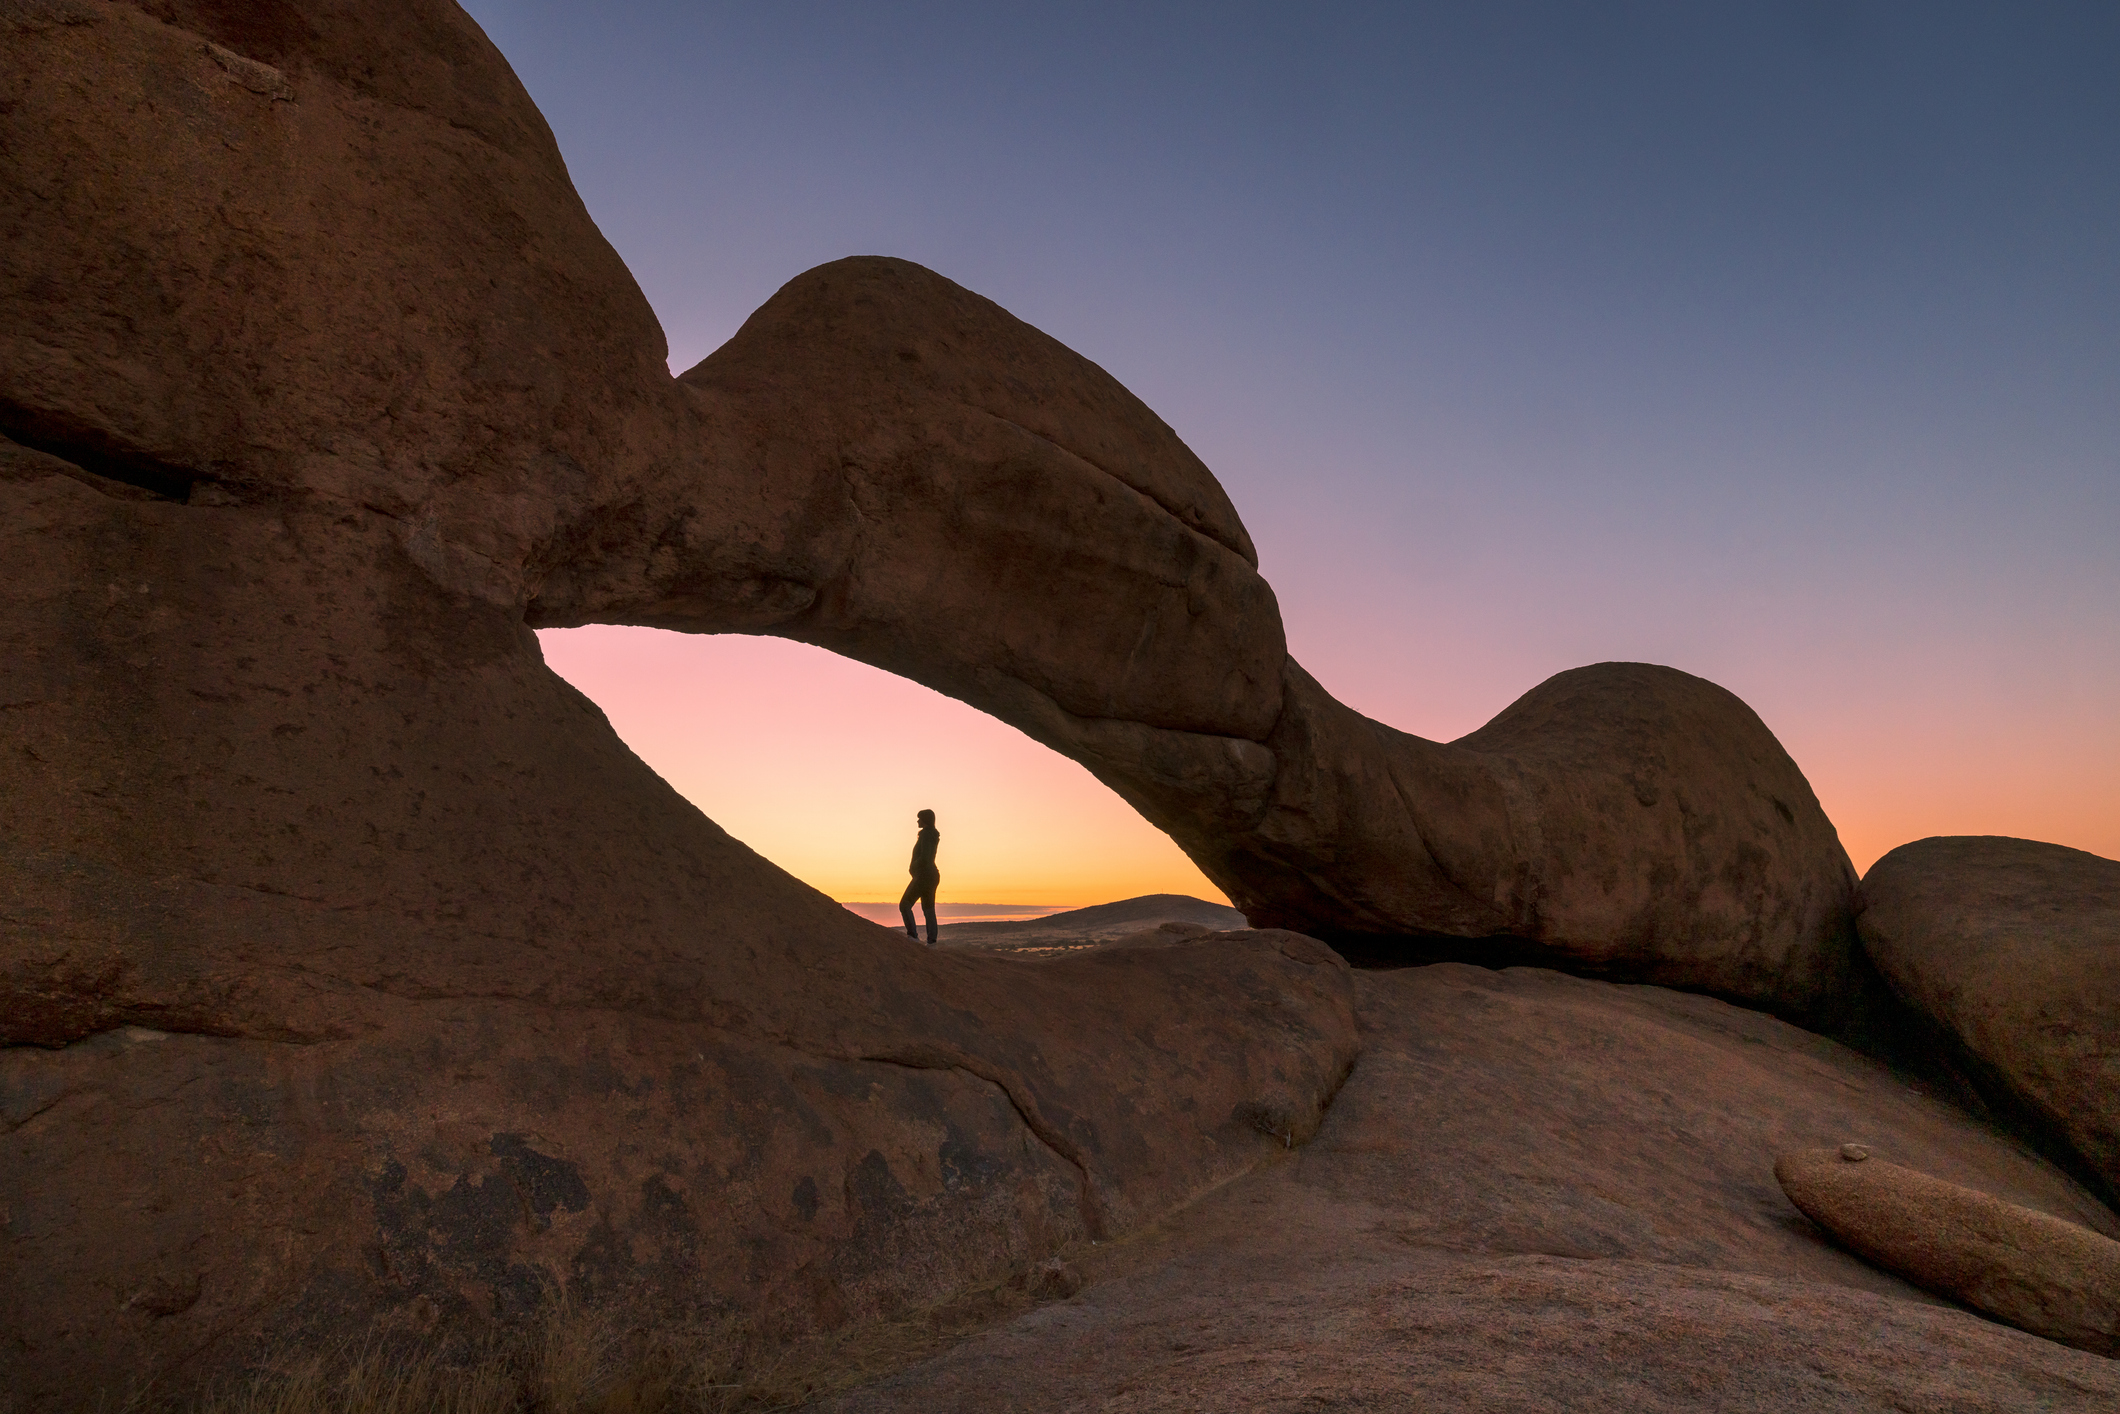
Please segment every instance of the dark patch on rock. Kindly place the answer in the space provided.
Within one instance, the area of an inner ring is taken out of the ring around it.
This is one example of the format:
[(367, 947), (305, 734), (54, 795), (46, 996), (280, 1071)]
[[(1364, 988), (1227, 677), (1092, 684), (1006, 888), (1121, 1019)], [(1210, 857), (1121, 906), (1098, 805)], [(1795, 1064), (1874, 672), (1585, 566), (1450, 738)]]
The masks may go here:
[(533, 1309), (546, 1289), (547, 1280), (517, 1258), (523, 1232), (550, 1228), (554, 1212), (581, 1212), (591, 1197), (576, 1165), (531, 1149), (520, 1134), (494, 1134), (488, 1149), (499, 1160), (498, 1171), (475, 1178), (465, 1172), (437, 1196), (412, 1181), (403, 1164), (388, 1160), (369, 1187), (381, 1240), (374, 1252), (381, 1274), (396, 1285), (461, 1304), (451, 1280), (469, 1278), (490, 1289), (497, 1311), (519, 1313)]
[(580, 1213), (590, 1202), (590, 1193), (575, 1164), (530, 1149), (523, 1135), (503, 1133), (493, 1136), (489, 1150), (501, 1160), (502, 1172), (514, 1183), (528, 1209), (540, 1225), (548, 1226), (555, 1209)]
[(848, 1190), (864, 1217), (872, 1222), (887, 1223), (910, 1212), (915, 1206), (914, 1200), (892, 1172), (887, 1161), (881, 1152), (871, 1149), (848, 1176)]
[(936, 1152), (946, 1191), (976, 1195), (983, 1192), (1007, 1171), (1007, 1165), (981, 1148), (951, 1121), (947, 1126), (945, 1137)]

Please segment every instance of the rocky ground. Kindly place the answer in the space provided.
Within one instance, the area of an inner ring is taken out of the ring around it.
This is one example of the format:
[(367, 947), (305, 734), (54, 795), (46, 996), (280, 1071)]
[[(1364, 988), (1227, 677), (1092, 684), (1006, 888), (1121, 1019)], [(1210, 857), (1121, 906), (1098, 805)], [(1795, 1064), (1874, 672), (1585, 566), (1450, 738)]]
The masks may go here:
[(2120, 1364), (1996, 1324), (1909, 1286), (1835, 1247), (1783, 1197), (1771, 1170), (1777, 1151), (1860, 1140), (1881, 1156), (2112, 1234), (2120, 1229), (2096, 1199), (2027, 1149), (1861, 1055), (1783, 1023), (1706, 998), (1521, 969), (1496, 972), (1450, 964), (1357, 975), (1365, 1051), (1315, 1139), (1136, 1238), (1072, 1253), (1082, 1289), (821, 1406), (841, 1414), (888, 1411), (1471, 1410), (2111, 1410), (2120, 1399)]

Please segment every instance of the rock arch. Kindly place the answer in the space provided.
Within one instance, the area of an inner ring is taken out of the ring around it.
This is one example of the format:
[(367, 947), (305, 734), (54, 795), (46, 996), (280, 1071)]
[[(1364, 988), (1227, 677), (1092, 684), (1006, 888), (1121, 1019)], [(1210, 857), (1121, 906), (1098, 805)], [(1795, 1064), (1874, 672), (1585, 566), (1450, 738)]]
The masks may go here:
[[(1852, 868), (1808, 784), (1765, 726), (1736, 697), (1692, 676), (1642, 664), (1606, 664), (1556, 676), (1460, 743), (1433, 743), (1365, 719), (1338, 703), (1288, 656), (1275, 599), (1241, 521), (1210, 473), (1163, 422), (1099, 368), (970, 292), (906, 261), (857, 257), (792, 280), (727, 345), (678, 379), (702, 454), (676, 474), (660, 467), (590, 515), (529, 596), (527, 616), (541, 626), (614, 619), (678, 629), (780, 633), (864, 660), (968, 701), (1081, 762), (1176, 840), (1256, 923), (1287, 927), (1384, 955), (1523, 960), (1710, 991), (1828, 1025), (1853, 994)], [(731, 505), (773, 509), (735, 526), (700, 510)]]

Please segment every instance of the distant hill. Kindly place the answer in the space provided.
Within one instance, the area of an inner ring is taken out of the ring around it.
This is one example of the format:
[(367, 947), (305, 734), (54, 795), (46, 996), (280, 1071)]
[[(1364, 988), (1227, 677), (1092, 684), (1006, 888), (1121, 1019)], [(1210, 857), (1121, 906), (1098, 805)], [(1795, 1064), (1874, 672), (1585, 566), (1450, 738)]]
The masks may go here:
[(1061, 929), (1084, 933), (1101, 932), (1113, 929), (1128, 932), (1170, 921), (1195, 922), (1217, 929), (1247, 928), (1245, 916), (1233, 907), (1211, 903), (1191, 896), (1165, 893), (1149, 895), (1050, 914), (1040, 918), (998, 923), (943, 924), (945, 932), (952, 928), (976, 928), (1002, 935), (1010, 931)]
[(953, 946), (1023, 946), (1106, 941), (1170, 922), (1192, 923), (1216, 930), (1239, 929), (1249, 926), (1243, 914), (1233, 908), (1180, 894), (1155, 894), (1012, 922), (943, 924), (939, 929), (940, 940)]
[[(955, 922), (1015, 921), (1030, 918), (1040, 918), (1068, 910), (1059, 905), (1033, 905), (952, 901), (938, 902), (936, 909), (939, 921), (945, 925)], [(869, 921), (892, 927), (900, 925), (899, 906), (895, 900), (870, 902), (842, 902), (841, 906)]]

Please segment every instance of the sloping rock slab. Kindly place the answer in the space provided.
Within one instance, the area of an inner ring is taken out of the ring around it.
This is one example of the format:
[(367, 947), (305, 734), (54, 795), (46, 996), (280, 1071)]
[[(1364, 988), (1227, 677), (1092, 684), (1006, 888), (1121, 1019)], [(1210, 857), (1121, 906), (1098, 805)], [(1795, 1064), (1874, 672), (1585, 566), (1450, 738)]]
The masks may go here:
[[(626, 1014), (477, 999), (404, 1000), (371, 1011), (365, 1036), (303, 1045), (121, 1028), (58, 1050), (12, 1048), (0, 1056), (0, 1173), (7, 1218), (4, 1372), (21, 1408), (65, 1408), (123, 1395), (147, 1375), (182, 1384), (251, 1353), (260, 1337), (337, 1340), (350, 1331), (419, 1334), (475, 1316), (519, 1317), (559, 1290), (579, 1302), (632, 1304), (660, 1319), (732, 1313), (793, 1334), (892, 1313), (1125, 1227), (1288, 1145), (1284, 1132), (1312, 1127), (1330, 1077), (1299, 1077), (1309, 1036), (1287, 1003), (1316, 985), (1269, 942), (1224, 943), (1191, 953), (1056, 961), (1028, 985), (967, 972), (938, 989), (950, 1005), (1021, 1024), (1011, 1055), (964, 1043), (963, 1033), (829, 1046)], [(1065, 1038), (1019, 1010), (1026, 1005), (1061, 1023)]]
[(1786, 1154), (1776, 1161), (1775, 1175), (1792, 1202), (1850, 1249), (1920, 1285), (2032, 1333), (2102, 1355), (2120, 1354), (2120, 1243), (2081, 1227), (1870, 1156), (1864, 1145)]
[(1858, 928), (1867, 953), (1894, 990), (1965, 1049), (1976, 1076), (2006, 1088), (2014, 1109), (2074, 1150), (2114, 1193), (2120, 1193), (2120, 862), (2062, 846), (2002, 836), (1934, 837), (1901, 846), (1878, 860), (1862, 880)]
[(1776, 1150), (1862, 1135), (1883, 1152), (2059, 1217), (2115, 1231), (2113, 1216), (2051, 1165), (1853, 1052), (1764, 1016), (1691, 995), (1584, 981), (1526, 968), (1494, 973), (1456, 964), (1357, 976), (1366, 1049), (1311, 1146), (1227, 1186), (1148, 1235), (1078, 1254), (1082, 1291), (838, 1399), (832, 1411), (1222, 1411), (1401, 1409), (1664, 1411), (2109, 1410), (2120, 1397), (2120, 1364), (1995, 1324), (1955, 1307), (1834, 1247), (1784, 1198), (1771, 1172)]
[[(1286, 1002), (1331, 979), (1255, 937), (1191, 951), (1063, 960), (1040, 968), (965, 959), (941, 995), (1022, 1027), (1011, 1054), (965, 1043), (962, 1027), (891, 1044), (794, 1042), (623, 1013), (478, 999), (402, 1000), (371, 1011), (365, 1036), (303, 1045), (123, 1028), (56, 1050), (17, 1047), (0, 1054), (0, 1174), (8, 1216), (1, 1366), (22, 1407), (68, 1407), (122, 1394), (148, 1374), (183, 1382), (248, 1353), (254, 1337), (431, 1330), (469, 1315), (518, 1317), (562, 1289), (578, 1301), (634, 1303), (661, 1320), (729, 1312), (798, 1332), (891, 1313), (1125, 1227), (1288, 1144), (1284, 1133), (1314, 1126), (1328, 1076), (1298, 1077), (1308, 1036)], [(1064, 1022), (1066, 1038), (1019, 1011), (1026, 1005)]]

